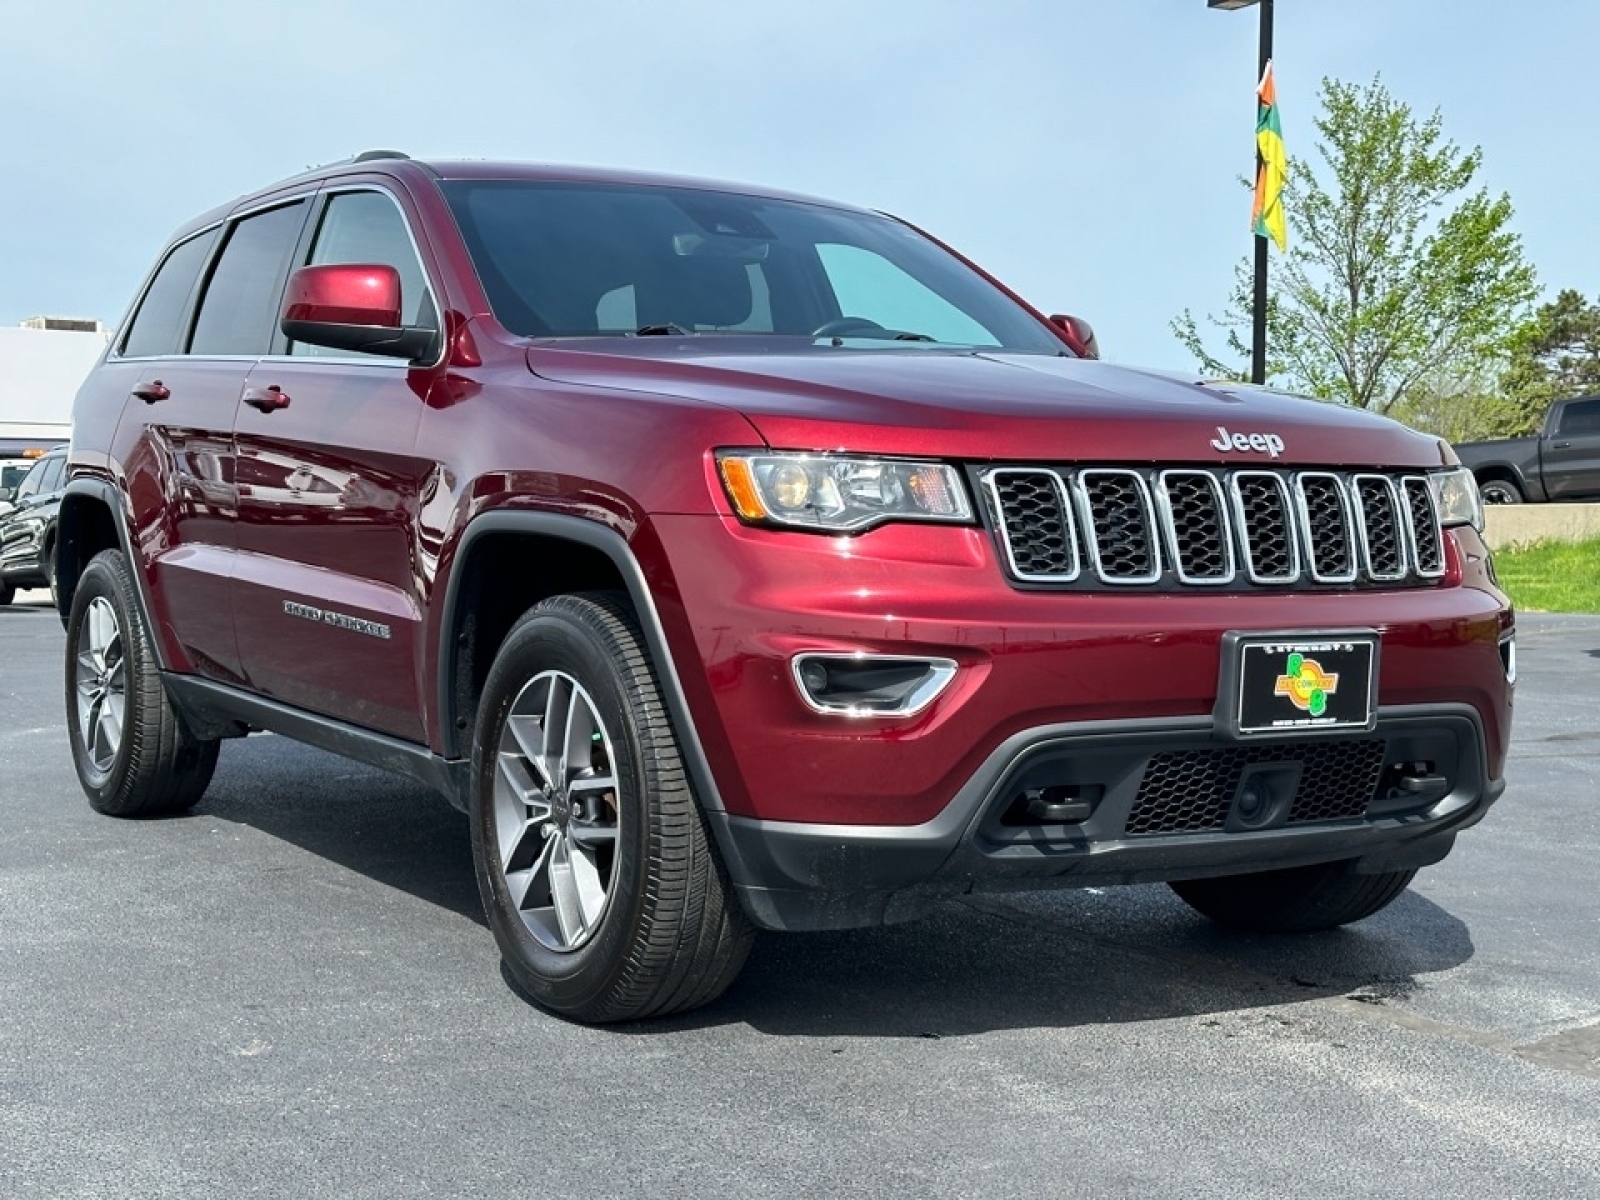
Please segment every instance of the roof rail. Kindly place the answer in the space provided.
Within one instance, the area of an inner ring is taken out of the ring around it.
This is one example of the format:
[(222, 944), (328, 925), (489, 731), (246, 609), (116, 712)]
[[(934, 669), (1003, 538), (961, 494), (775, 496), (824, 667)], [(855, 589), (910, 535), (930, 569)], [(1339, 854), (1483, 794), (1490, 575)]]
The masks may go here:
[(410, 156), (402, 151), (383, 149), (375, 149), (362, 152), (356, 155), (349, 161), (356, 163), (379, 160), (409, 160)]

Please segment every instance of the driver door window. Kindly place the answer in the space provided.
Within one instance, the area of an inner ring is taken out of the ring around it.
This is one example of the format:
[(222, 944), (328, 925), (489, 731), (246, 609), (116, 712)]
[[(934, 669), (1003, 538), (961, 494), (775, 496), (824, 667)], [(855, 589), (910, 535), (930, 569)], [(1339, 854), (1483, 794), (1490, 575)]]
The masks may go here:
[[(401, 282), (401, 320), (405, 326), (437, 328), (437, 311), (426, 278), (399, 208), (386, 194), (370, 190), (335, 194), (327, 203), (309, 260), (309, 265), (356, 263), (390, 265), (398, 271)], [(327, 348), (299, 342), (291, 343), (290, 354), (301, 356), (384, 358), (343, 349)]]

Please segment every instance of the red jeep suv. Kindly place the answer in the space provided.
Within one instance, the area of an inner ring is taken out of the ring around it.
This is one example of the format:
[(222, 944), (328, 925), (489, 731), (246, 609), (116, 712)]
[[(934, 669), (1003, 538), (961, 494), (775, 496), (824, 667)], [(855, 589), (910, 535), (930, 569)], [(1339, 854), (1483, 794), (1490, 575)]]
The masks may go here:
[(99, 812), (136, 817), (192, 807), (210, 782), (221, 740), (267, 729), (426, 781), (467, 812), (487, 917), (511, 974), (539, 1003), (575, 1019), (607, 1022), (683, 1010), (720, 995), (741, 968), (755, 930), (833, 929), (906, 920), (939, 898), (984, 889), (1167, 881), (1197, 911), (1257, 931), (1323, 929), (1377, 912), (1501, 793), (1514, 671), (1513, 614), (1494, 582), (1473, 481), (1444, 443), (1368, 414), (1236, 385), (1206, 385), (1089, 360), (1082, 323), (1044, 317), (957, 254), (906, 223), (874, 212), (757, 189), (583, 169), (421, 161), (379, 151), (278, 184), (192, 221), (169, 244), (78, 401), (56, 554), (70, 740), (83, 787)]

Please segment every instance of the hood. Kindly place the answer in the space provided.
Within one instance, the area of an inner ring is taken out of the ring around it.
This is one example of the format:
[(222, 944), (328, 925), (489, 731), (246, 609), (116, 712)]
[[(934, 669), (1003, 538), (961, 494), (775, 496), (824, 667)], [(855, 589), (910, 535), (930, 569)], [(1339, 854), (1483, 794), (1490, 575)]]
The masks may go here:
[(1445, 462), (1440, 442), (1379, 416), (1264, 389), (1208, 386), (1178, 376), (1065, 357), (939, 348), (856, 349), (776, 339), (704, 338), (614, 339), (588, 345), (540, 343), (528, 350), (528, 365), (539, 377), (568, 384), (688, 398), (734, 409), (745, 416), (773, 449), (842, 451), (974, 460), (1157, 462), (1435, 467)]

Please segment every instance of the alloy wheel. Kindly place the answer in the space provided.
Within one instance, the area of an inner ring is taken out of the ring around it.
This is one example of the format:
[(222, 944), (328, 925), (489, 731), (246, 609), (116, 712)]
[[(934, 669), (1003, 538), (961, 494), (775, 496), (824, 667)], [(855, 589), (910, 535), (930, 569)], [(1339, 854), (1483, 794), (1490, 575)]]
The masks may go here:
[(96, 597), (90, 604), (81, 624), (77, 641), (75, 684), (78, 726), (85, 753), (95, 772), (109, 772), (122, 745), (126, 713), (127, 669), (123, 631), (115, 609), (105, 597)]
[(499, 740), (493, 795), (493, 820), (499, 864), (512, 903), (529, 932), (542, 944), (556, 951), (576, 950), (587, 943), (599, 928), (610, 899), (621, 818), (612, 741), (590, 695), (574, 677), (554, 670), (540, 673), (523, 686), (513, 701)]

